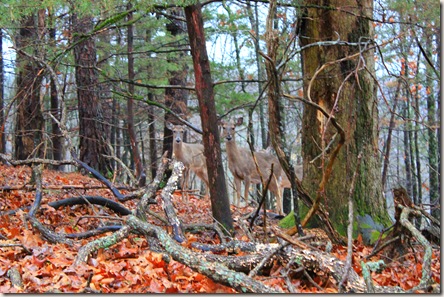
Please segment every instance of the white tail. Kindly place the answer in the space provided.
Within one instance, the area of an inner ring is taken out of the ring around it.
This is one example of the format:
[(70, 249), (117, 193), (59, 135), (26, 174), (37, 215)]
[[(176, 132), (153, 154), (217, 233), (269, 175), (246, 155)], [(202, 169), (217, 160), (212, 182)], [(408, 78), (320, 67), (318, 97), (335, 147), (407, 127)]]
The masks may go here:
[[(209, 184), (206, 163), (205, 158), (203, 152), (205, 147), (201, 144), (189, 143), (183, 143), (183, 134), (185, 130), (184, 126), (180, 125), (174, 125), (168, 122), (167, 126), (173, 133), (173, 156), (184, 164), (185, 168), (183, 178), (182, 190), (188, 189), (189, 171), (193, 171), (206, 185), (206, 195), (209, 189)], [(185, 197), (188, 202), (188, 192)]]
[(236, 122), (230, 121), (227, 122), (223, 121), (219, 122), (223, 129), (222, 136), (226, 141), (226, 149), (228, 157), (228, 166), (234, 177), (234, 182), (236, 193), (237, 193), (236, 198), (235, 205), (239, 206), (241, 194), (241, 181), (245, 183), (244, 197), (247, 201), (250, 184), (257, 184), (261, 183), (260, 175), (261, 175), (265, 183), (270, 176), (272, 163), (273, 165), (273, 176), (268, 189), (276, 196), (277, 202), (277, 209), (280, 214), (284, 214), (282, 208), (282, 188), (280, 184), (280, 178), (282, 169), (276, 156), (274, 156), (263, 151), (253, 153), (259, 168), (259, 172), (256, 168), (256, 165), (251, 152), (249, 149), (238, 147), (235, 141), (235, 127), (242, 124), (244, 118), (238, 118)]

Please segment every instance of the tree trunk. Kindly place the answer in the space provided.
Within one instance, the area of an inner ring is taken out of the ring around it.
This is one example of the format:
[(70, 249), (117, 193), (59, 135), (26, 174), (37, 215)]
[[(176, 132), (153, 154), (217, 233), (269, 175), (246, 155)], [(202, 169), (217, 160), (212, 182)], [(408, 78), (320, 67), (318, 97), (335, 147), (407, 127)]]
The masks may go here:
[(99, 96), (99, 84), (98, 75), (96, 67), (96, 53), (95, 42), (93, 38), (87, 35), (93, 30), (94, 26), (92, 17), (87, 16), (80, 19), (75, 15), (73, 15), (73, 25), (75, 34), (73, 40), (74, 44), (75, 72), (78, 102), (80, 149), (80, 160), (86, 163), (103, 174), (105, 174), (112, 170), (110, 161), (102, 155), (110, 155), (106, 142), (108, 141), (106, 132), (107, 128), (104, 124), (104, 115)]
[[(183, 89), (177, 89), (167, 88), (165, 91), (165, 106), (171, 109), (173, 112), (186, 118), (187, 114), (187, 91)], [(178, 71), (170, 71), (169, 84), (172, 85), (186, 85), (186, 80), (187, 70), (185, 64), (181, 64)], [(175, 19), (171, 19), (166, 27), (168, 31), (174, 38), (178, 38), (179, 35), (184, 33), (185, 29), (182, 22)], [(168, 150), (168, 158), (171, 158), (173, 149), (172, 144), (172, 131), (165, 126), (164, 127), (163, 152)], [(183, 60), (183, 53), (179, 53), (178, 56), (171, 56), (167, 59), (168, 63), (176, 64), (180, 64), (179, 61)], [(170, 122), (174, 124), (181, 124), (174, 116), (169, 113), (165, 113), (165, 123)], [(183, 12), (182, 8), (173, 8), (169, 10), (171, 15), (183, 18)]]
[[(51, 139), (52, 145), (52, 159), (58, 161), (63, 159), (63, 138), (61, 130), (59, 126), (55, 121), (51, 121), (51, 129), (52, 135)], [(51, 113), (53, 117), (60, 121), (61, 117), (61, 112), (59, 104), (59, 100), (56, 87), (56, 83), (51, 75), (50, 82), (50, 95)], [(56, 31), (54, 23), (54, 16), (51, 14), (49, 17), (50, 26), (49, 31), (49, 37), (51, 41), (55, 46), (56, 42)], [(64, 166), (60, 165), (53, 165), (54, 170), (60, 170)]]
[(22, 19), (21, 26), (17, 40), (17, 45), (19, 49), (17, 57), (18, 72), (17, 83), (17, 108), (15, 144), (15, 158), (19, 160), (24, 160), (31, 157), (43, 157), (42, 132), (44, 122), (41, 109), (40, 94), (42, 79), (38, 63), (25, 56), (21, 51), (27, 52), (31, 55), (35, 55), (38, 49), (34, 45), (38, 40), (37, 25), (35, 22), (35, 14)]
[(196, 94), (198, 99), (203, 133), (204, 150), (208, 171), (212, 211), (215, 220), (222, 224), (229, 233), (233, 233), (233, 223), (230, 210), (230, 203), (228, 197), (224, 171), (222, 161), (219, 135), (218, 130), (218, 123), (214, 99), (213, 84), (211, 76), (210, 66), (206, 49), (204, 29), (200, 3), (196, 3), (198, 4), (185, 7), (185, 12), (195, 75)]
[[(6, 153), (6, 141), (5, 126), (6, 122), (4, 110), (4, 66), (3, 53), (1, 50), (0, 55), (0, 153)], [(3, 43), (3, 31), (0, 27), (0, 49), (2, 49)]]
[[(412, 173), (411, 164), (411, 158), (410, 153), (411, 155), (410, 146), (410, 136), (408, 132), (409, 127), (407, 122), (408, 121), (404, 122), (404, 129), (403, 134), (404, 144), (403, 149), (404, 147), (404, 156), (405, 156), (404, 160), (406, 179), (406, 184), (405, 184), (407, 192), (409, 196), (409, 197), (413, 197)], [(404, 108), (404, 117), (408, 119), (409, 117), (409, 111), (408, 113), (409, 106), (408, 101), (407, 101)]]
[(393, 99), (394, 103), (392, 110), (392, 112), (390, 118), (389, 126), (387, 138), (383, 149), (383, 160), (382, 183), (382, 189), (385, 190), (386, 183), (388, 170), (388, 166), (390, 162), (390, 154), (392, 138), (393, 129), (395, 128), (395, 115), (398, 102), (399, 93), (400, 93), (401, 82), (399, 79), (398, 81), (394, 97)]
[[(274, 23), (276, 11), (276, 1), (270, 1), (270, 6), (267, 18), (265, 38), (267, 48), (266, 71), (269, 83), (268, 88), (268, 103), (269, 125), (269, 133), (272, 144), (284, 172), (282, 173), (287, 175), (292, 185), (292, 189), (296, 189), (295, 176), (295, 171), (293, 166), (290, 161), (290, 156), (286, 147), (285, 135), (283, 129), (283, 118), (281, 113), (284, 109), (282, 105), (281, 98), (282, 93), (281, 86), (281, 74), (277, 68), (279, 46), (280, 42), (278, 32), (275, 28)], [(299, 216), (298, 203), (295, 203), (294, 208), (296, 222), (296, 226), (299, 226), (300, 222)], [(283, 59), (280, 56), (279, 60)]]
[[(434, 94), (433, 90), (435, 89), (433, 85), (433, 69), (427, 64), (426, 73), (426, 81), (427, 105), (427, 122), (429, 127), (428, 130), (428, 150), (429, 172), (430, 198), (430, 202), (433, 206), (439, 204), (440, 199), (439, 190), (439, 178), (438, 176), (440, 167), (438, 163), (438, 147), (436, 134), (435, 130), (439, 125), (436, 120), (436, 110)], [(426, 41), (426, 48), (427, 54), (430, 58), (432, 55), (432, 36), (429, 36)], [(441, 214), (441, 209), (437, 207), (432, 207), (432, 215), (440, 220)], [(439, 98), (439, 92), (437, 98)]]
[(128, 86), (129, 96), (127, 100), (127, 123), (128, 131), (131, 147), (132, 155), (134, 162), (135, 166), (136, 178), (139, 182), (140, 186), (144, 186), (146, 178), (143, 165), (139, 151), (138, 145), (137, 138), (134, 126), (134, 111), (133, 113), (134, 98), (133, 97), (135, 93), (134, 86), (133, 82), (135, 78), (134, 64), (133, 47), (133, 43), (134, 37), (132, 19), (133, 21), (133, 15), (131, 2), (127, 4), (128, 16), (127, 40), (128, 62), (128, 79), (130, 82)]
[[(251, 26), (256, 38), (253, 39), (255, 50), (256, 57), (255, 57), (257, 69), (258, 81), (258, 94), (261, 94), (263, 86), (262, 85), (261, 80), (263, 80), (265, 76), (261, 61), (260, 50), (260, 44), (258, 18), (258, 4), (259, 3), (255, 2), (254, 13), (253, 17), (253, 12), (251, 6), (251, 1), (247, 1), (248, 16), (250, 20)], [(265, 149), (268, 147), (269, 143), (267, 135), (268, 135), (265, 125), (264, 103), (261, 99), (258, 104), (259, 110), (260, 136), (261, 138), (262, 148)]]
[[(345, 234), (348, 221), (347, 199), (353, 174), (356, 169), (359, 153), (362, 152), (362, 159), (353, 195), (357, 213), (361, 216), (368, 214), (377, 222), (387, 225), (389, 220), (386, 208), (386, 202), (382, 194), (380, 163), (378, 153), (378, 118), (376, 102), (376, 90), (373, 77), (369, 74), (374, 71), (374, 50), (363, 51), (361, 56), (357, 54), (362, 47), (335, 45), (331, 46), (315, 46), (303, 49), (302, 60), (304, 79), (304, 96), (309, 98), (332, 114), (343, 128), (347, 137), (333, 166), (332, 174), (327, 185), (325, 185), (324, 202), (334, 226), (341, 234)], [(307, 0), (302, 3), (311, 8), (305, 8), (302, 17), (300, 40), (302, 47), (318, 42), (338, 40), (338, 35), (342, 40), (350, 42), (359, 42), (366, 39), (373, 39), (374, 35), (371, 20), (374, 2), (370, 0), (360, 1), (324, 1), (322, 7), (318, 7), (318, 1)], [(316, 109), (306, 104), (303, 115), (302, 144), (304, 175), (303, 185), (313, 196), (317, 190), (326, 166), (326, 161), (331, 151), (323, 151), (333, 138), (336, 131), (329, 120)], [(314, 80), (309, 94), (308, 88), (313, 76), (321, 66), (327, 66)], [(365, 64), (369, 72), (363, 68), (360, 58), (365, 59)], [(341, 10), (329, 9), (341, 6)]]

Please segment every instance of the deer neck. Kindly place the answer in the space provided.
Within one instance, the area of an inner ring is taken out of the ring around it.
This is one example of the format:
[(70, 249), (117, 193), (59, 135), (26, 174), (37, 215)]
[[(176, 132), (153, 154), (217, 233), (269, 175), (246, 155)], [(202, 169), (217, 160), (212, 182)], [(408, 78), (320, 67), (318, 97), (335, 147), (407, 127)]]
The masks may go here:
[(229, 161), (230, 160), (237, 160), (240, 155), (239, 150), (236, 143), (234, 137), (231, 141), (227, 141), (226, 144), (227, 153)]
[(181, 142), (177, 143), (174, 139), (173, 144), (173, 152), (176, 158), (181, 159), (183, 156), (183, 142)]

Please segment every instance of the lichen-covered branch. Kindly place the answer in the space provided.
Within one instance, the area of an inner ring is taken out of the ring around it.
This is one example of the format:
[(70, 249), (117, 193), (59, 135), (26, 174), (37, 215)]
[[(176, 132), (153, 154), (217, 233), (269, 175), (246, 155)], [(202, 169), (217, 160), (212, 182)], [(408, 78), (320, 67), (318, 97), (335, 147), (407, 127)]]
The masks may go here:
[(75, 267), (88, 260), (89, 255), (93, 252), (101, 248), (107, 248), (119, 242), (128, 236), (132, 228), (125, 226), (116, 232), (108, 236), (100, 238), (89, 243), (85, 245), (80, 248), (77, 256), (74, 261), (73, 266)]
[(205, 275), (217, 282), (231, 287), (242, 293), (277, 293), (281, 292), (280, 290), (271, 288), (251, 278), (244, 274), (230, 270), (225, 265), (217, 263), (211, 263), (205, 260), (203, 256), (198, 255), (183, 247), (170, 237), (167, 232), (160, 228), (151, 224), (142, 221), (133, 216), (129, 216), (127, 222), (129, 226), (140, 232), (142, 232), (148, 235), (157, 237), (167, 253), (171, 255), (173, 259), (186, 265), (200, 273)]
[(176, 188), (178, 182), (182, 171), (183, 171), (184, 167), (183, 163), (179, 161), (174, 161), (172, 173), (168, 181), (161, 194), (162, 200), (163, 201), (162, 206), (164, 210), (169, 222), (173, 229), (174, 239), (180, 242), (185, 241), (185, 237), (183, 233), (183, 229), (181, 221), (179, 220), (177, 216), (173, 205), (171, 199), (172, 194)]

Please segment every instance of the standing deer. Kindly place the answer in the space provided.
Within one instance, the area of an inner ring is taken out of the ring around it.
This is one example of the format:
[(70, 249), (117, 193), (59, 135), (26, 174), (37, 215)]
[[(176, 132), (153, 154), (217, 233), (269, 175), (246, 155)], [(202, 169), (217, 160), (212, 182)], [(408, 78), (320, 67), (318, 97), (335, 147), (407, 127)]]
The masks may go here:
[[(204, 151), (204, 147), (202, 144), (192, 143), (183, 143), (183, 135), (185, 130), (184, 126), (180, 125), (174, 125), (168, 122), (167, 126), (173, 133), (173, 155), (175, 158), (183, 163), (185, 167), (183, 176), (182, 189), (183, 190), (188, 188), (189, 174), (190, 170), (194, 172), (206, 185), (206, 196), (209, 188), (209, 183), (207, 171), (206, 163), (203, 151)], [(185, 196), (186, 201), (188, 201), (188, 192)]]
[[(273, 175), (269, 185), (269, 190), (276, 196), (277, 204), (277, 209), (280, 214), (284, 214), (282, 208), (282, 188), (280, 182), (282, 169), (276, 156), (274, 156), (263, 151), (252, 153), (249, 149), (238, 147), (235, 141), (235, 127), (240, 125), (244, 122), (242, 117), (235, 122), (231, 121), (220, 121), (220, 125), (223, 127), (222, 136), (226, 141), (226, 150), (228, 158), (228, 166), (234, 177), (234, 182), (236, 193), (235, 205), (239, 206), (241, 194), (241, 181), (243, 181), (245, 186), (244, 193), (244, 199), (247, 200), (249, 191), (250, 184), (257, 184), (261, 183), (261, 174), (264, 181), (267, 181), (271, 173), (271, 165), (273, 164)], [(257, 170), (253, 155), (257, 162), (260, 171)]]
[[(283, 170), (282, 169), (282, 174), (281, 183), (280, 183), (282, 188), (291, 188), (291, 184), (287, 176)], [(303, 175), (303, 169), (302, 165), (298, 165), (294, 166), (295, 173), (298, 179), (301, 180)]]

